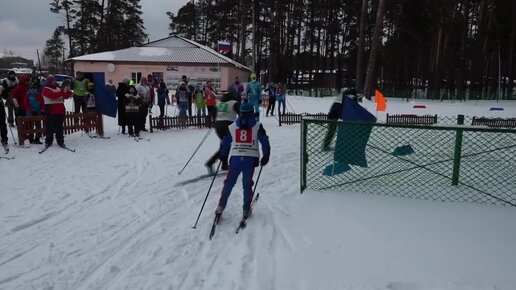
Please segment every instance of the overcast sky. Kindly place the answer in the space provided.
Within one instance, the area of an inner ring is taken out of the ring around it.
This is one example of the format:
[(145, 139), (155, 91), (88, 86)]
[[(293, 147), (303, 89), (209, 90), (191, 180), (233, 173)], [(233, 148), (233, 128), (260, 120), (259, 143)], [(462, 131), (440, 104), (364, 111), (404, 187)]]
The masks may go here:
[[(50, 12), (49, 7), (50, 0), (0, 0), (0, 56), (6, 51), (10, 50), (23, 57), (37, 61), (36, 51), (38, 48), (41, 53), (44, 48), (46, 40), (50, 38), (55, 28), (60, 25), (64, 25), (64, 16), (55, 14)], [(157, 39), (163, 38), (168, 36), (168, 27), (169, 21), (165, 11), (171, 11), (176, 15), (179, 8), (189, 1), (187, 0), (141, 0), (143, 14), (144, 24), (151, 41)]]

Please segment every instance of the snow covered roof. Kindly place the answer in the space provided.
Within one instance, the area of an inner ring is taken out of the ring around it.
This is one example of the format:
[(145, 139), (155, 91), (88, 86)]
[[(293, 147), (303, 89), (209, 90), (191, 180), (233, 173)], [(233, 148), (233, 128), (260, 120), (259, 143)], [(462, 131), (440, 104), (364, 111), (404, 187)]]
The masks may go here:
[(209, 63), (230, 64), (236, 67), (251, 71), (251, 69), (213, 50), (194, 41), (182, 37), (172, 36), (167, 38), (151, 42), (141, 47), (133, 47), (119, 50), (90, 54), (72, 58), (73, 61), (95, 61), (118, 62), (140, 62), (173, 63), (185, 63), (200, 64)]

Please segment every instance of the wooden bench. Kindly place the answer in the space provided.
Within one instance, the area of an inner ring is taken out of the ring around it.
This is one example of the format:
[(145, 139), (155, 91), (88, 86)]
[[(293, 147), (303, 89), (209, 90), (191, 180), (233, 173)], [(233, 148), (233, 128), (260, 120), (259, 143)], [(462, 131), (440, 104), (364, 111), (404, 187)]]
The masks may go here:
[(421, 115), (421, 116), (413, 114), (401, 114), (391, 115), (387, 114), (386, 122), (387, 124), (406, 125), (432, 125), (437, 123), (437, 115)]
[(516, 128), (516, 118), (495, 118), (477, 117), (473, 117), (472, 121), (472, 125), (475, 126), (487, 126), (493, 128)]

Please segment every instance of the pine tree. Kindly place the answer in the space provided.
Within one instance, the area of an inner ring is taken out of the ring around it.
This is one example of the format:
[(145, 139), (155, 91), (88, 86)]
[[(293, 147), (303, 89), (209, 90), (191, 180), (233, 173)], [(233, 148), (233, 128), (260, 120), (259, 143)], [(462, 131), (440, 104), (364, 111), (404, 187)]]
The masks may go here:
[(64, 11), (65, 17), (65, 28), (64, 33), (68, 35), (69, 47), (70, 51), (68, 52), (70, 57), (76, 56), (75, 47), (72, 45), (73, 43), (72, 29), (71, 29), (73, 21), (75, 20), (73, 5), (73, 2), (70, 0), (52, 0), (50, 4), (50, 12), (58, 14)]
[(74, 56), (104, 51), (109, 50), (113, 50), (142, 45), (147, 39), (147, 35), (143, 23), (140, 0), (52, 0), (50, 3), (50, 10), (55, 13), (65, 12), (66, 29), (63, 31), (69, 36), (70, 56)]
[(120, 35), (121, 37), (117, 43), (117, 49), (125, 48), (135, 46), (140, 46), (148, 40), (148, 36), (145, 32), (145, 29), (143, 20), (141, 16), (142, 12), (140, 2), (140, 0), (119, 0), (122, 8), (122, 14), (124, 19), (123, 24), (120, 31), (114, 31), (111, 33)]
[(169, 26), (172, 34), (182, 36), (186, 38), (191, 39), (195, 41), (197, 37), (197, 32), (199, 24), (197, 9), (195, 5), (191, 2), (189, 2), (179, 9), (175, 17), (173, 13), (169, 12), (167, 14), (171, 20), (171, 24)]
[(64, 27), (60, 26), (54, 30), (52, 37), (46, 41), (46, 46), (44, 50), (44, 54), (50, 59), (51, 68), (51, 72), (55, 72), (59, 67), (61, 63), (61, 58), (63, 57), (64, 43), (61, 37)]

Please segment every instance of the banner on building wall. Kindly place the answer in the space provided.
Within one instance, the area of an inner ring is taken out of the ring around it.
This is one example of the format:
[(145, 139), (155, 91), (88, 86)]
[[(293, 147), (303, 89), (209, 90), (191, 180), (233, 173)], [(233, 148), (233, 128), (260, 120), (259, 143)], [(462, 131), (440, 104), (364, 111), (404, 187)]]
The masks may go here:
[(154, 72), (153, 71), (152, 76), (155, 82), (160, 83), (164, 78), (164, 73), (160, 72)]
[(209, 67), (200, 67), (202, 68), (191, 69), (187, 70), (187, 69), (176, 68), (176, 70), (168, 70), (163, 74), (163, 78), (167, 86), (170, 91), (175, 91), (182, 81), (182, 77), (183, 75), (187, 77), (189, 81), (189, 84), (192, 84), (197, 87), (198, 86), (202, 87), (205, 86), (207, 81), (211, 80), (216, 91), (220, 91), (221, 83), (221, 75), (218, 67), (216, 71), (214, 71)]

